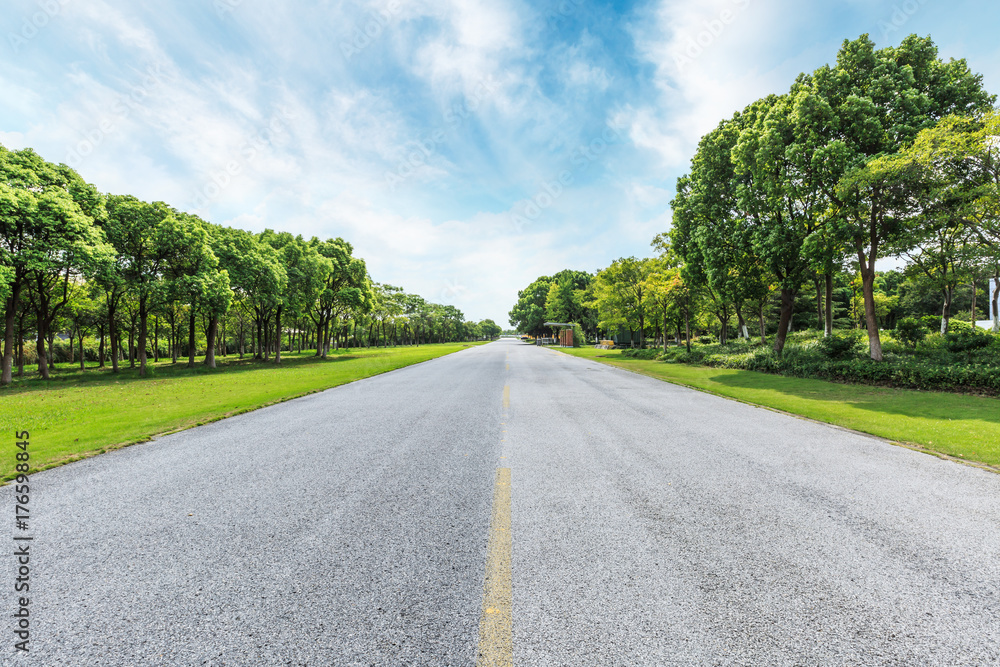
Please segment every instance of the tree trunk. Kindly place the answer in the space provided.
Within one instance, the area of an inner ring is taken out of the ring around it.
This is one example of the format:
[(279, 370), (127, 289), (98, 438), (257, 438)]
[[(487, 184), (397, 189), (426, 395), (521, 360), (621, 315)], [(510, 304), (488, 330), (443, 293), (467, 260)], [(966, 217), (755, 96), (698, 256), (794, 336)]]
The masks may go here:
[(145, 302), (141, 299), (140, 304), (138, 343), (138, 352), (140, 368), (139, 373), (140, 378), (146, 377), (147, 371), (147, 357), (146, 350), (147, 338), (148, 314)]
[(281, 317), (283, 305), (279, 305), (276, 310), (275, 328), (276, 340), (275, 364), (281, 364), (282, 333)]
[(874, 286), (875, 274), (874, 267), (865, 267), (862, 263), (862, 285), (865, 313), (865, 320), (868, 332), (871, 359), (882, 362), (883, 356), (877, 322), (874, 298)]
[(814, 283), (816, 291), (816, 297), (818, 321), (818, 329), (823, 330), (825, 329), (823, 301), (822, 289), (818, 276), (814, 279)]
[[(12, 382), (12, 372), (14, 348), (14, 322), (22, 285), (21, 280), (14, 280), (12, 287), (12, 291), (5, 304), (4, 350), (3, 348), (2, 372), (0, 372), (0, 384), (6, 386)], [(18, 348), (24, 343), (19, 342)], [(19, 340), (23, 339), (19, 335)]]
[(119, 373), (119, 343), (120, 345), (119, 334), (116, 324), (116, 309), (112, 307), (111, 303), (109, 298), (109, 305), (108, 328), (110, 343), (112, 366), (112, 373)]
[(762, 302), (760, 309), (758, 313), (759, 325), (759, 330), (761, 341), (761, 343), (766, 345), (766, 327), (765, 322), (764, 311), (765, 307)]
[(24, 332), (23, 321), (26, 313), (22, 311), (21, 317), (19, 318), (17, 346), (18, 352), (18, 377), (24, 377), (24, 372), (25, 357), (24, 352)]
[(128, 344), (130, 368), (135, 368), (136, 351), (135, 344), (135, 326), (134, 323), (130, 326), (129, 333)]
[(45, 326), (42, 318), (38, 318), (38, 328), (36, 345), (38, 369), (40, 376), (44, 379), (49, 379), (49, 369), (46, 354), (46, 347)]
[(691, 353), (691, 343), (690, 320), (690, 313), (688, 308), (685, 308), (685, 341), (687, 352)]
[(192, 300), (189, 319), (188, 344), (188, 362), (187, 367), (192, 369), (195, 365), (196, 347), (196, 331), (195, 327), (196, 323), (196, 311), (194, 301)]
[(943, 335), (948, 332), (950, 321), (950, 311), (952, 296), (952, 290), (949, 286), (942, 290), (943, 298), (942, 312), (940, 333)]
[(99, 343), (98, 358), (99, 368), (105, 368), (105, 332), (102, 327), (100, 331), (100, 338)]
[(977, 320), (976, 314), (977, 306), (977, 283), (975, 277), (971, 277), (971, 284), (972, 289), (971, 300), (971, 322), (973, 327), (975, 328)]
[(991, 309), (993, 322), (993, 333), (1000, 333), (1000, 309), (998, 309), (998, 302), (1000, 302), (1000, 267), (999, 265), (995, 271), (994, 281), (995, 279), (995, 287), (993, 292), (991, 301), (992, 307)]
[(72, 328), (70, 328), (69, 333), (69, 348), (70, 354), (69, 363), (71, 364), (75, 362), (74, 347), (74, 341), (76, 337)]
[(270, 319), (268, 318), (264, 320), (262, 329), (264, 338), (262, 342), (263, 352), (263, 361), (269, 361), (272, 347)]
[(51, 320), (48, 324), (48, 335), (47, 339), (48, 343), (49, 365), (50, 370), (56, 370), (56, 357), (54, 344), (55, 332), (51, 329), (52, 325)]
[(216, 332), (218, 327), (218, 317), (212, 314), (206, 334), (207, 340), (206, 356), (204, 361), (204, 365), (210, 368), (216, 368), (215, 353)]
[(83, 371), (85, 370), (84, 343), (84, 337), (82, 331), (80, 331), (79, 340), (80, 366), (80, 370)]
[(783, 349), (792, 320), (795, 292), (784, 287), (781, 291), (781, 301), (779, 321), (777, 334), (773, 349), (777, 353), (781, 353)]
[(832, 314), (833, 286), (833, 274), (829, 272), (825, 274), (825, 322), (824, 337), (832, 336)]
[(745, 319), (742, 312), (742, 304), (735, 304), (735, 309), (738, 320), (738, 327), (741, 335), (744, 339), (749, 340), (749, 334)]
[(172, 364), (176, 364), (178, 360), (178, 347), (177, 342), (178, 336), (176, 324), (176, 316), (172, 315), (170, 319), (170, 328), (169, 341), (170, 353)]

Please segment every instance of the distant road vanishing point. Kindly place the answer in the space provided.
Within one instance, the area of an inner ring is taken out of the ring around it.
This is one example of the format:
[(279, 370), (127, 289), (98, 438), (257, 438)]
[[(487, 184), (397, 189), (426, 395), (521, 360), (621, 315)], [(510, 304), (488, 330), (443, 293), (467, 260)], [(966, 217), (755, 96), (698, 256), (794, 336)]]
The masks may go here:
[[(33, 475), (31, 653), (16, 655), (9, 611), (3, 665), (1000, 665), (1000, 476), (898, 447), (880, 440), (694, 391), (507, 339)], [(15, 559), (5, 558), (8, 610), (14, 605)], [(13, 508), (13, 488), (2, 489), (4, 507)]]

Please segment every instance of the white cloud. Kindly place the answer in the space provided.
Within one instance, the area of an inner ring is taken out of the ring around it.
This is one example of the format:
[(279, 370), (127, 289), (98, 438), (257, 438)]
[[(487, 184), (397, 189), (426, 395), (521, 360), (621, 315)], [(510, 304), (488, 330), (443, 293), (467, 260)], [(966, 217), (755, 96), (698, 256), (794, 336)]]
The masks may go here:
[(637, 22), (634, 34), (638, 50), (655, 68), (654, 82), (659, 93), (652, 104), (622, 111), (636, 145), (658, 152), (663, 168), (684, 168), (700, 138), (721, 121), (760, 97), (787, 90), (802, 64), (801, 57), (793, 63), (776, 63), (761, 69), (755, 63), (772, 63), (771, 43), (789, 23), (790, 8), (783, 2), (767, 4), (742, 0), (713, 0), (697, 3), (681, 3), (664, 0), (655, 5), (643, 21)]

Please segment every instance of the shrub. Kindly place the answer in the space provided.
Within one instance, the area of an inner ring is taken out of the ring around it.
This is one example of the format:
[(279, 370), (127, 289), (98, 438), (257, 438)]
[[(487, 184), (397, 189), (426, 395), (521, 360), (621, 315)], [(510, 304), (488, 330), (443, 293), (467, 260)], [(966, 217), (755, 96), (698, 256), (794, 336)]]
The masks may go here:
[(706, 345), (711, 344), (715, 342), (714, 336), (710, 335), (705, 335), (699, 336), (694, 340), (701, 344)]
[(829, 359), (844, 359), (852, 357), (861, 349), (861, 342), (860, 337), (854, 332), (843, 334), (836, 334), (820, 339), (817, 345), (819, 352), (825, 357)]
[(967, 322), (953, 318), (949, 320), (949, 332), (954, 332), (956, 333), (969, 331), (975, 328), (968, 322)]
[(662, 351), (657, 348), (650, 348), (648, 349), (626, 349), (621, 352), (621, 356), (627, 358), (631, 358), (649, 360), (653, 360), (662, 355)]
[(914, 318), (902, 318), (897, 323), (894, 334), (894, 337), (911, 349), (916, 349), (917, 345), (924, 340), (929, 332), (921, 320)]
[(929, 331), (940, 332), (941, 320), (940, 316), (931, 315), (927, 315), (919, 318), (922, 323)]
[(948, 350), (957, 354), (965, 353), (967, 363), (972, 363), (972, 353), (990, 346), (995, 341), (995, 336), (982, 329), (971, 327), (959, 327), (958, 329), (945, 335), (945, 345)]

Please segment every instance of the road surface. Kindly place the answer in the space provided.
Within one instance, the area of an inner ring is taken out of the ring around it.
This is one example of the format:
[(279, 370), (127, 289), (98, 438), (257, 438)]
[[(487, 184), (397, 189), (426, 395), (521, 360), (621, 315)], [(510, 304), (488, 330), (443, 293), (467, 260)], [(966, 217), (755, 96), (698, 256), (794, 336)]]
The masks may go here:
[[(693, 391), (508, 339), (32, 476), (31, 611), (30, 654), (14, 652), (15, 558), (7, 557), (3, 664), (74, 665), (473, 665), (482, 652), (485, 664), (530, 665), (1000, 665), (1000, 475), (927, 456), (860, 435)], [(4, 507), (13, 507), (12, 487), (0, 491)]]

